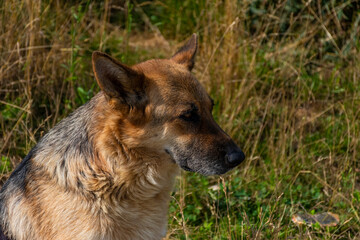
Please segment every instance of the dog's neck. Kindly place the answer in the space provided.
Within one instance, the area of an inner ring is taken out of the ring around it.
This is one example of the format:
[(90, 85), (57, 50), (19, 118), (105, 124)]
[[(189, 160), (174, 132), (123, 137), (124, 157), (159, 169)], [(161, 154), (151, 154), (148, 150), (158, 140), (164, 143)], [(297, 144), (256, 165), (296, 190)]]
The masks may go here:
[[(116, 224), (103, 231), (105, 235), (117, 236), (135, 232), (144, 236), (148, 233), (157, 233), (160, 239), (166, 226), (166, 219), (170, 195), (175, 177), (179, 171), (179, 167), (169, 159), (165, 152), (161, 154), (143, 146), (130, 146), (121, 138), (125, 138), (115, 128), (121, 119), (106, 114), (112, 109), (107, 109), (104, 98), (100, 93), (88, 103), (76, 110), (68, 117), (55, 126), (49, 133), (45, 135), (37, 145), (36, 154), (32, 160), (34, 168), (38, 169), (36, 177), (57, 186), (57, 191), (63, 191), (68, 198), (78, 198), (87, 202), (85, 211), (91, 214), (94, 224), (100, 228), (107, 222)], [(124, 221), (132, 224), (124, 225)], [(130, 229), (135, 226), (140, 226), (135, 229)], [(121, 222), (123, 226), (116, 226)], [(100, 112), (98, 108), (103, 108)]]
[[(58, 184), (75, 191), (81, 190), (84, 195), (92, 196), (93, 201), (110, 201), (116, 205), (125, 199), (136, 199), (145, 201), (159, 194), (169, 194), (173, 186), (174, 179), (180, 168), (168, 158), (166, 153), (157, 153), (148, 148), (127, 145), (121, 138), (127, 138), (119, 132), (118, 127), (122, 120), (120, 116), (111, 115), (112, 108), (107, 104), (104, 95), (100, 93), (88, 103), (78, 109), (67, 118), (63, 120), (41, 140), (53, 146), (40, 151), (34, 161), (41, 161), (38, 166), (46, 166), (51, 178), (55, 178)], [(66, 143), (57, 141), (60, 137), (68, 139)], [(73, 156), (69, 160), (68, 156)]]
[(150, 148), (151, 146), (145, 147), (142, 145), (137, 145), (137, 141), (131, 140), (129, 134), (125, 135), (125, 130), (119, 127), (125, 125), (122, 116), (114, 116), (113, 111), (106, 101), (105, 97), (99, 96), (97, 106), (102, 106), (102, 111), (103, 115), (97, 117), (96, 121), (98, 130), (94, 131), (93, 142), (95, 150), (98, 153), (94, 160), (99, 172), (113, 177), (112, 182), (112, 189), (101, 194), (107, 195), (114, 201), (118, 200), (120, 201), (125, 198), (138, 198), (137, 201), (151, 198), (163, 192), (167, 194), (171, 191), (175, 175), (179, 172), (179, 167), (169, 159), (169, 155), (164, 152), (159, 153)]

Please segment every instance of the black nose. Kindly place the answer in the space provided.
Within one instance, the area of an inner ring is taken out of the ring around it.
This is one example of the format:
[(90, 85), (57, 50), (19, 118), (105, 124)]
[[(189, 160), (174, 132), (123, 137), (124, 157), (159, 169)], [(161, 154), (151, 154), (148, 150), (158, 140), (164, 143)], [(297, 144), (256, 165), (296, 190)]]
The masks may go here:
[(225, 158), (226, 162), (229, 166), (234, 167), (238, 165), (239, 164), (244, 161), (245, 157), (244, 153), (240, 150), (235, 152), (234, 152), (227, 154), (226, 154)]

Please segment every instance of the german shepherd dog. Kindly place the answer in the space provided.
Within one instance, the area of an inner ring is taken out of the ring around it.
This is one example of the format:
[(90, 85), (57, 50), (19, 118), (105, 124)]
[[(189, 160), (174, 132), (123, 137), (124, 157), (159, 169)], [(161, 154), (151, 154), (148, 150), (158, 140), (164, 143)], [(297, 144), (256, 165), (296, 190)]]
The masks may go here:
[(94, 52), (92, 56), (93, 71), (101, 91), (88, 102), (59, 123), (44, 136), (16, 168), (2, 188), (0, 194), (0, 207), (1, 239), (24, 240), (63, 240), (160, 239), (166, 235), (167, 210), (174, 179), (180, 168), (205, 175), (217, 175), (222, 174), (238, 165), (245, 157), (243, 153), (226, 133), (217, 125), (212, 116), (212, 100), (197, 80), (190, 72), (194, 65), (194, 60), (197, 49), (197, 37), (195, 33), (186, 44), (169, 59), (159, 59), (146, 61), (132, 66), (125, 65), (101, 52)]

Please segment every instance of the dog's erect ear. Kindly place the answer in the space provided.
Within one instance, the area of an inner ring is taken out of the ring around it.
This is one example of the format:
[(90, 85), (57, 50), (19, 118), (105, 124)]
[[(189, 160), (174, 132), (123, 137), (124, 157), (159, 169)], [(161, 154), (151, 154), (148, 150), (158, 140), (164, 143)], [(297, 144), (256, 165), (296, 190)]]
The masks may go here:
[(190, 71), (194, 66), (195, 60), (195, 56), (197, 51), (198, 45), (198, 39), (196, 34), (194, 33), (185, 45), (182, 46), (174, 55), (171, 59), (176, 62), (180, 64), (185, 65)]
[(144, 82), (144, 78), (143, 74), (136, 72), (136, 71), (112, 58), (106, 54), (98, 51), (94, 51), (92, 55), (92, 61), (93, 69), (97, 82), (101, 89), (108, 97), (113, 98), (119, 99), (123, 103), (125, 103), (131, 106), (139, 106), (143, 105), (146, 101), (145, 89)]

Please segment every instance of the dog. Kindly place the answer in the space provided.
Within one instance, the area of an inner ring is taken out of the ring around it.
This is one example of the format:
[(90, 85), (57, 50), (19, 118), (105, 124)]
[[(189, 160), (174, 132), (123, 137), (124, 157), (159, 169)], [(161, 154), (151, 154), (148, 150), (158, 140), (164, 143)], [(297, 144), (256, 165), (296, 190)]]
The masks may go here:
[(150, 60), (131, 66), (124, 65), (106, 54), (97, 51), (92, 54), (92, 61), (94, 74), (101, 91), (88, 102), (61, 121), (42, 138), (13, 172), (2, 188), (0, 194), (0, 211), (1, 239), (24, 240), (65, 240), (160, 239), (166, 235), (167, 210), (175, 178), (180, 168), (205, 175), (220, 175), (234, 168), (244, 160), (244, 154), (234, 142), (217, 124), (212, 117), (213, 102), (202, 86), (190, 72), (193, 67), (198, 43), (197, 37), (195, 33), (171, 58)]

